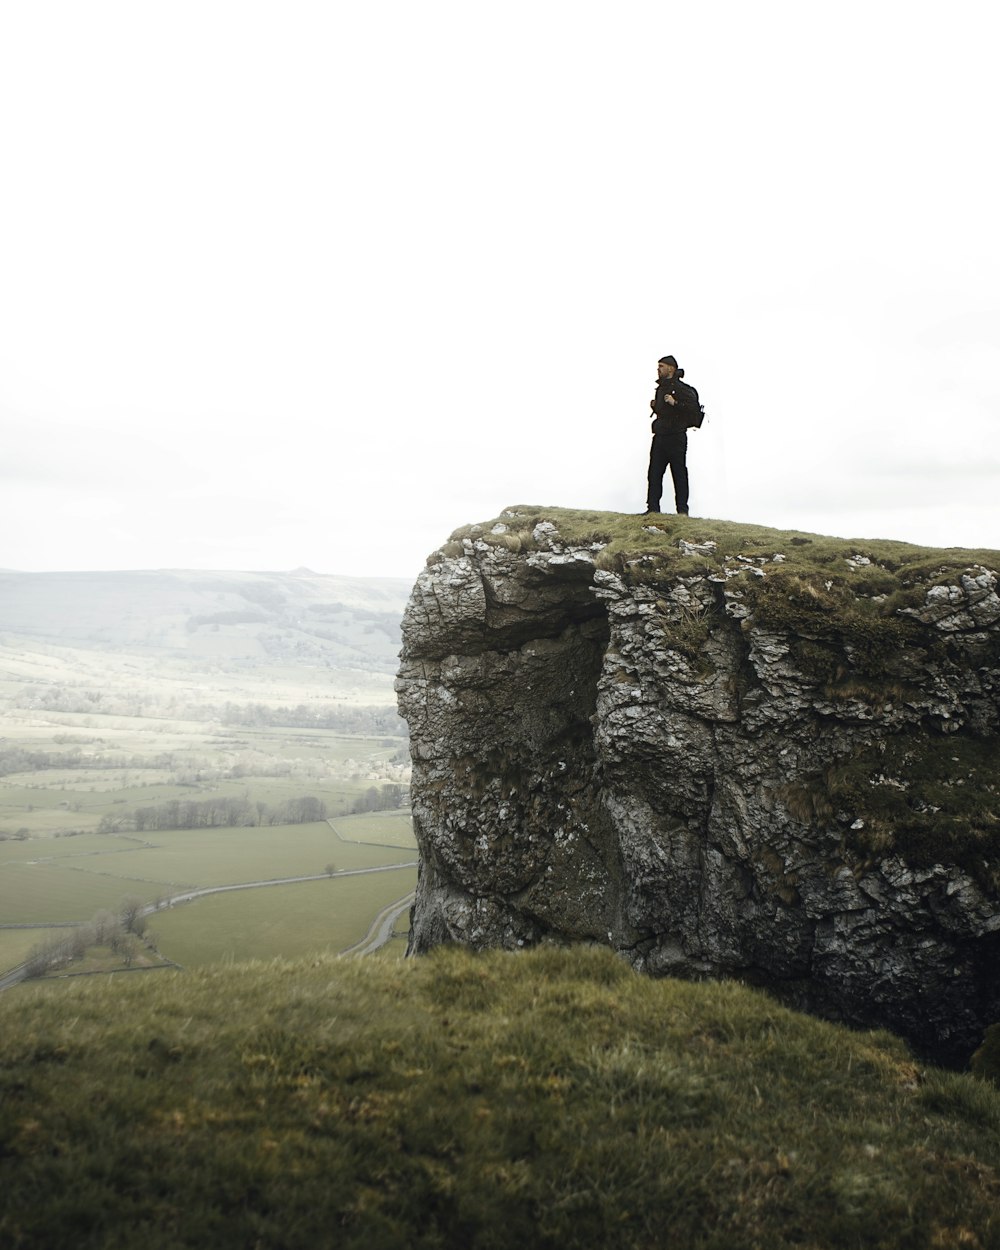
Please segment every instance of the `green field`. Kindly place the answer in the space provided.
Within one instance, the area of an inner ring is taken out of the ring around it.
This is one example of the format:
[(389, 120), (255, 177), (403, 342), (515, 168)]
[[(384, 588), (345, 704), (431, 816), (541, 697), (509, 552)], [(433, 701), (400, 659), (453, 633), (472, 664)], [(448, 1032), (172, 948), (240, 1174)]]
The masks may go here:
[[(0, 844), (0, 924), (87, 921), (100, 909), (116, 910), (124, 896), (133, 895), (150, 904), (186, 889), (313, 875), (413, 862), (416, 851), (385, 845), (341, 841), (326, 821), (302, 825), (173, 831), (124, 836), (87, 834), (72, 838), (36, 838)], [(395, 873), (319, 881), (316, 898), (330, 899), (332, 885), (338, 885), (335, 937), (326, 932), (332, 918), (307, 903), (308, 885), (269, 887), (222, 900), (183, 909), (184, 921), (169, 924), (173, 933), (183, 924), (193, 931), (192, 945), (199, 946), (202, 924), (208, 925), (207, 946), (227, 952), (229, 947), (219, 944), (219, 916), (249, 917), (266, 911), (273, 945), (255, 939), (254, 956), (300, 953), (314, 943), (321, 949), (339, 949), (362, 936), (369, 922), (382, 905), (413, 887), (407, 883), (382, 887)], [(369, 828), (375, 837), (404, 837), (409, 829), (408, 813), (351, 819), (350, 830), (359, 834)], [(254, 926), (252, 920), (234, 920), (239, 934)], [(275, 914), (287, 908), (288, 916), (279, 923)], [(399, 880), (410, 881), (414, 870), (408, 869)], [(265, 901), (271, 893), (282, 902)], [(21, 961), (14, 957), (5, 967)]]
[(280, 826), (259, 829), (196, 830), (150, 835), (156, 844), (148, 851), (134, 857), (141, 862), (142, 875), (164, 881), (209, 886), (323, 873), (331, 863), (338, 869), (363, 868), (412, 861), (415, 853), (381, 846), (356, 845), (340, 842), (326, 822), (316, 824)]
[[(329, 879), (212, 895), (151, 915), (149, 928), (162, 955), (186, 967), (201, 967), (221, 961), (271, 958), (280, 950), (282, 957), (294, 958), (313, 953), (338, 953), (363, 936), (371, 921), (382, 908), (411, 891), (416, 885), (416, 870), (412, 867), (358, 877)], [(400, 957), (399, 943), (393, 943), (395, 957)], [(407, 927), (405, 914), (400, 926)]]
[(71, 930), (55, 928), (32, 928), (28, 929), (0, 929), (0, 973), (23, 963), (34, 948), (45, 943), (48, 939), (67, 935)]
[(119, 873), (98, 874), (93, 872), (64, 867), (53, 863), (7, 864), (0, 872), (0, 923), (47, 923), (88, 920), (100, 909), (116, 910), (124, 896), (136, 894), (150, 902), (162, 891), (162, 886), (140, 881)]
[[(65, 646), (5, 634), (0, 649), (0, 925), (90, 923), (98, 912), (119, 913), (126, 897), (153, 906), (183, 891), (298, 877), (317, 877), (313, 882), (214, 896), (150, 916), (149, 924), (171, 948), (163, 953), (189, 965), (249, 955), (262, 958), (340, 950), (361, 940), (380, 909), (413, 889), (414, 869), (337, 878), (329, 874), (415, 862), (416, 852), (408, 809), (396, 808), (410, 779), (406, 740), (364, 728), (395, 724), (391, 673), (318, 667), (307, 657), (302, 664), (265, 662), (241, 653), (239, 631), (212, 633), (218, 654), (208, 658), (189, 645), (197, 634), (160, 619), (143, 598), (130, 611), (150, 614), (149, 628), (160, 643), (96, 642)], [(245, 801), (254, 819), (281, 819), (304, 797), (322, 802), (329, 819), (310, 823), (152, 830), (155, 819), (134, 814), (171, 801), (195, 805), (214, 799)], [(72, 930), (0, 928), (0, 972), (19, 965), (32, 951)], [(80, 612), (65, 617), (70, 634), (92, 610), (109, 629), (107, 605), (81, 600)], [(365, 731), (354, 734), (308, 721), (343, 713)], [(104, 966), (108, 948), (97, 946), (74, 966)], [(164, 583), (168, 600), (177, 588), (169, 576)]]
[(412, 821), (408, 809), (386, 812), (375, 812), (352, 815), (335, 819), (335, 828), (342, 838), (377, 844), (416, 848), (416, 842), (412, 829)]
[(70, 837), (55, 835), (45, 835), (19, 840), (0, 842), (0, 868), (6, 865), (54, 860), (59, 861), (81, 858), (87, 855), (111, 853), (141, 846), (144, 839), (135, 836), (110, 838), (93, 832)]
[[(348, 814), (352, 805), (374, 784), (365, 761), (386, 768), (384, 757), (398, 754), (398, 741), (392, 750), (373, 744), (371, 761), (366, 754), (365, 740), (354, 739), (354, 755), (348, 754), (341, 741), (330, 743), (332, 753), (325, 764), (307, 756), (297, 755), (291, 760), (279, 758), (281, 743), (273, 743), (273, 754), (261, 756), (255, 750), (230, 759), (224, 768), (207, 769), (192, 767), (190, 775), (202, 779), (182, 782), (172, 779), (185, 772), (181, 765), (174, 769), (49, 769), (28, 774), (18, 773), (0, 779), (0, 834), (14, 835), (23, 827), (29, 834), (93, 829), (108, 810), (147, 806), (173, 799), (197, 799), (212, 796), (239, 797), (251, 791), (254, 799), (273, 804), (307, 792), (323, 798), (331, 815)], [(274, 775), (267, 770), (285, 770), (285, 775)], [(228, 770), (238, 772), (238, 776), (221, 775)]]

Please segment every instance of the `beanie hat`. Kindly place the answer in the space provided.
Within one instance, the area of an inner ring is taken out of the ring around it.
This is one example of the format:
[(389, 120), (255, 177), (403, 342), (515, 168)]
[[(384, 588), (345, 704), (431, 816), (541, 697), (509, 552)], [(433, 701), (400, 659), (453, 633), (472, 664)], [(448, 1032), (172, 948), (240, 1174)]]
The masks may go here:
[(676, 357), (669, 355), (662, 358), (657, 362), (673, 366), (675, 369), (678, 367)]

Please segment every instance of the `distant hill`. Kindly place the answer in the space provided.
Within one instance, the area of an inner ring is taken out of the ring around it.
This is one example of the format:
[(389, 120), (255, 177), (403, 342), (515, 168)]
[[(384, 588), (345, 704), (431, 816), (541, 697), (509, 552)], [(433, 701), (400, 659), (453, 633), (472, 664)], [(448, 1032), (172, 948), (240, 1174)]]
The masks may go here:
[(292, 572), (245, 572), (173, 570), (35, 573), (0, 570), (0, 635), (87, 649), (169, 654), (182, 659), (212, 658), (215, 663), (302, 665), (390, 673), (395, 671), (400, 643), (400, 620), (412, 583), (403, 579), (345, 577), (299, 569)]

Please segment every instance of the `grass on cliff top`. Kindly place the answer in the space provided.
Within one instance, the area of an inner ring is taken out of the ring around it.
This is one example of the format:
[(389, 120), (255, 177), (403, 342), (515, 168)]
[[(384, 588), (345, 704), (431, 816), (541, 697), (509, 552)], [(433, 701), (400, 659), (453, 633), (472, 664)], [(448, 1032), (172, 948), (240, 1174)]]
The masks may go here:
[(336, 961), (232, 965), (188, 974), (158, 972), (105, 981), (17, 987), (0, 997), (0, 1153), (6, 1178), (0, 1194), (0, 1243), (9, 1248), (168, 1247), (518, 1247), (769, 1247), (1000, 1247), (1000, 1090), (970, 1076), (918, 1068), (901, 1043), (884, 1033), (856, 1033), (793, 1013), (741, 985), (649, 981), (603, 949), (542, 949), (518, 955), (447, 950), (398, 965)]
[[(527, 551), (538, 546), (531, 533), (540, 521), (555, 524), (560, 539), (568, 544), (604, 543), (595, 560), (599, 567), (620, 569), (644, 557), (650, 577), (715, 571), (741, 556), (751, 561), (771, 562), (775, 554), (783, 556), (782, 576), (797, 575), (849, 583), (869, 594), (889, 593), (904, 587), (947, 580), (947, 575), (977, 565), (1000, 567), (1000, 552), (991, 549), (929, 548), (893, 540), (841, 538), (730, 521), (662, 514), (648, 516), (531, 505), (511, 505), (495, 519), (457, 529), (443, 549), (447, 555), (460, 554), (462, 538), (481, 539), (489, 544)], [(685, 555), (678, 545), (681, 538), (690, 544), (716, 543), (714, 551)], [(853, 568), (846, 560), (862, 555), (872, 563)], [(497, 524), (507, 527), (507, 533), (491, 533)]]
[(900, 652), (913, 645), (940, 659), (950, 644), (940, 632), (921, 625), (901, 610), (923, 605), (930, 586), (955, 583), (962, 571), (983, 567), (1000, 570), (1000, 552), (986, 549), (931, 548), (890, 540), (845, 539), (741, 523), (670, 515), (639, 516), (514, 505), (495, 520), (457, 530), (440, 554), (460, 555), (465, 539), (527, 552), (540, 545), (533, 532), (539, 523), (548, 522), (556, 527), (549, 540), (594, 548), (595, 566), (618, 573), (627, 583), (662, 586), (679, 577), (715, 576), (743, 598), (758, 628), (792, 635), (796, 659), (805, 677), (826, 685), (832, 697), (844, 696), (843, 682), (871, 681), (867, 695), (881, 701)]

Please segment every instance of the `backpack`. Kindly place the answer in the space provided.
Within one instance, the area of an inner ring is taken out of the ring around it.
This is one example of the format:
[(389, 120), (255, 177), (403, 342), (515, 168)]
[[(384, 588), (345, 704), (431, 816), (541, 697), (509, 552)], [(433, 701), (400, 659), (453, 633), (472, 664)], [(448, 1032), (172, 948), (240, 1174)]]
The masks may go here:
[(688, 416), (687, 423), (687, 428), (701, 428), (705, 418), (704, 406), (700, 403), (697, 390), (682, 380), (679, 380), (679, 387), (688, 392), (688, 406), (692, 412), (697, 411), (697, 416)]

